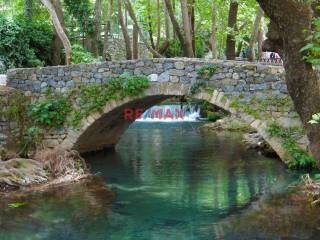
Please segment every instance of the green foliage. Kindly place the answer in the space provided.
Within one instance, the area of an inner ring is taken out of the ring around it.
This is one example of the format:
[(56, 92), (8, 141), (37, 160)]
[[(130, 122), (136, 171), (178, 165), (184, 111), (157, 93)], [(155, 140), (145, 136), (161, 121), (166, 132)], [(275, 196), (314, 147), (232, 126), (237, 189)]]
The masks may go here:
[(306, 52), (305, 60), (310, 63), (314, 65), (320, 65), (320, 18), (316, 18), (314, 21), (315, 30), (311, 32), (311, 34), (307, 39), (309, 43), (304, 47), (301, 50), (301, 52)]
[(271, 136), (273, 136), (281, 138), (283, 146), (288, 152), (291, 156), (293, 160), (288, 163), (289, 168), (294, 169), (311, 169), (316, 168), (316, 163), (315, 159), (311, 156), (297, 144), (295, 138), (298, 133), (297, 134), (297, 129), (292, 128), (286, 129), (283, 128), (275, 123), (274, 123), (269, 126), (268, 131)]
[(220, 113), (216, 112), (214, 112), (208, 111), (207, 114), (208, 121), (212, 122), (216, 122), (218, 120), (223, 118), (223, 117)]
[(204, 65), (198, 69), (197, 68), (198, 79), (196, 82), (192, 84), (190, 91), (191, 95), (198, 93), (201, 88), (205, 88), (207, 84), (206, 83), (210, 78), (217, 70), (217, 66), (216, 66), (213, 64), (207, 64), (209, 65)]
[(202, 78), (206, 80), (208, 80), (215, 74), (217, 70), (217, 66), (213, 64), (207, 64), (209, 65), (205, 65), (201, 67), (196, 71), (198, 75)]
[(39, 100), (35, 103), (31, 105), (31, 107), (28, 112), (29, 117), (33, 120), (33, 124), (36, 126), (40, 126), (44, 128), (61, 128), (64, 124), (70, 111), (72, 110), (72, 106), (66, 97), (61, 94), (54, 95), (50, 92), (45, 99)]
[(78, 127), (80, 123), (83, 118), (89, 116), (90, 113), (102, 110), (106, 103), (111, 100), (122, 99), (128, 96), (136, 96), (142, 93), (142, 91), (149, 87), (149, 79), (144, 76), (133, 76), (126, 74), (121, 75), (121, 76), (113, 78), (104, 84), (82, 86), (79, 93), (80, 97), (80, 103), (81, 109), (76, 110), (73, 118), (72, 123), (74, 127)]
[(261, 117), (260, 116), (259, 111), (258, 111), (252, 107), (253, 106), (242, 102), (237, 98), (236, 98), (230, 103), (230, 107), (236, 109), (240, 109), (244, 112), (248, 114), (257, 119)]
[[(164, 56), (168, 58), (177, 57), (183, 57), (184, 55), (183, 49), (178, 39), (176, 38), (171, 40), (170, 39), (170, 44), (167, 50), (165, 51)], [(196, 56), (197, 58), (201, 58), (204, 57), (205, 53), (207, 52), (205, 44), (203, 38), (197, 36), (196, 39)], [(161, 42), (163, 43), (163, 38)]]
[(92, 54), (86, 50), (80, 45), (78, 44), (74, 44), (72, 47), (72, 55), (71, 60), (72, 64), (88, 63), (92, 63), (96, 61), (96, 60)]
[(178, 39), (175, 38), (170, 41), (170, 44), (167, 50), (165, 51), (164, 56), (168, 58), (177, 57), (182, 57), (183, 55), (183, 50), (180, 43)]
[(13, 209), (22, 207), (27, 205), (27, 203), (25, 202), (17, 202), (15, 203), (10, 203), (9, 202), (8, 207)]
[(71, 22), (73, 26), (74, 24), (74, 19), (76, 20), (77, 26), (82, 34), (86, 33), (90, 35), (94, 32), (94, 11), (92, 2), (89, 0), (64, 0), (64, 4), (67, 11), (66, 17), (69, 18), (70, 24)]
[(22, 17), (17, 17), (12, 20), (10, 20), (0, 15), (0, 61), (4, 63), (6, 69), (18, 67), (31, 67), (42, 66), (50, 61), (51, 48), (52, 42), (52, 33), (51, 26), (47, 22), (33, 21), (27, 21)]
[(314, 124), (319, 124), (320, 122), (320, 113), (315, 113), (317, 114), (313, 114), (312, 117), (312, 118), (309, 122), (309, 123)]
[(202, 87), (203, 89), (206, 85), (207, 84), (203, 81), (198, 81), (193, 84), (192, 85), (190, 91), (191, 95), (195, 94), (199, 92)]

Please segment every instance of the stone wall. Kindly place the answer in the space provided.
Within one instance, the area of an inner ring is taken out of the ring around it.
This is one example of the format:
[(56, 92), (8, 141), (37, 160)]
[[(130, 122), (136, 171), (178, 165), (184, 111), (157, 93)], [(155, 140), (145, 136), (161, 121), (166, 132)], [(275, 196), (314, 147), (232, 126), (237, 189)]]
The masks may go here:
[(248, 94), (268, 91), (275, 95), (287, 94), (287, 90), (284, 78), (284, 71), (282, 67), (236, 61), (208, 61), (193, 59), (150, 59), (148, 60), (114, 61), (95, 64), (85, 64), (66, 66), (51, 67), (23, 69), (13, 69), (8, 71), (7, 76), (8, 86), (30, 92), (35, 93), (40, 93), (44, 91), (49, 87), (57, 91), (62, 92), (76, 87), (83, 84), (100, 84), (106, 81), (110, 77), (116, 76), (125, 72), (131, 73), (137, 75), (148, 75), (153, 82), (167, 82), (191, 84), (197, 81), (198, 75), (196, 70), (206, 64), (214, 64), (218, 67), (217, 71), (208, 82), (208, 85), (216, 88), (220, 88), (223, 92), (228, 93), (235, 94), (243, 92)]
[[(287, 88), (284, 79), (284, 71), (283, 67), (237, 61), (226, 61), (220, 60), (210, 61), (195, 59), (175, 58), (177, 59), (153, 59), (122, 61), (105, 62), (96, 64), (86, 64), (66, 66), (24, 69), (17, 69), (9, 70), (7, 74), (7, 81), (8, 86), (39, 95), (49, 87), (59, 92), (64, 92), (68, 90), (84, 84), (100, 84), (106, 82), (108, 78), (127, 72), (136, 75), (145, 75), (149, 76), (151, 81), (157, 83), (171, 82), (172, 83), (181, 83), (190, 86), (200, 79), (196, 70), (207, 64), (213, 64), (218, 67), (216, 73), (211, 77), (207, 83), (208, 86), (219, 90), (227, 94), (237, 96), (241, 94), (249, 100), (253, 95), (258, 98), (270, 97), (282, 97), (287, 96)], [(284, 115), (282, 122), (288, 122), (286, 117), (297, 116), (291, 109), (275, 109), (272, 105), (267, 110), (273, 113), (275, 117), (281, 117)]]
[[(2, 117), (0, 112), (0, 148), (5, 145), (7, 144), (8, 135), (9, 131), (9, 123), (5, 118), (3, 115)], [(4, 102), (8, 100), (7, 99), (9, 95), (10, 89), (6, 87), (0, 86), (0, 101)]]

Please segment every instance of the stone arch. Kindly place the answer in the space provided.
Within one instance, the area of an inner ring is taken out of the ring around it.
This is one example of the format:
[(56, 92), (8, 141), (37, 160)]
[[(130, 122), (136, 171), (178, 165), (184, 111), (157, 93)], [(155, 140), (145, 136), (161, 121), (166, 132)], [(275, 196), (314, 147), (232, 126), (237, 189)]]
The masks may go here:
[[(69, 129), (66, 137), (61, 144), (62, 148), (73, 149), (83, 152), (95, 151), (114, 146), (133, 121), (128, 121), (123, 118), (123, 113), (126, 108), (141, 109), (145, 110), (169, 98), (183, 96), (187, 95), (189, 91), (190, 85), (178, 83), (152, 83), (150, 87), (141, 95), (136, 97), (130, 97), (120, 100), (115, 100), (108, 102), (102, 111), (93, 113), (81, 122), (81, 127), (77, 130)], [(267, 130), (268, 126), (266, 121), (258, 120), (241, 110), (230, 107), (231, 100), (221, 91), (215, 90), (212, 93), (204, 90), (199, 93), (192, 96), (195, 99), (204, 100), (223, 109), (228, 112), (237, 116), (258, 132), (270, 145), (275, 151), (281, 159), (287, 159), (287, 153), (282, 147), (280, 140), (274, 137), (270, 137)]]

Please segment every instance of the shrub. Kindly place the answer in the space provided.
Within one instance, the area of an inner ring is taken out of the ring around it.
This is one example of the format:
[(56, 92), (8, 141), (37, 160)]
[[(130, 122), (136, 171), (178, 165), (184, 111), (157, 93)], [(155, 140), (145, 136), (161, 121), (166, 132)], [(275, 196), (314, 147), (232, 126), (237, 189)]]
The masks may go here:
[(295, 140), (296, 130), (294, 129), (285, 129), (275, 123), (269, 126), (268, 131), (271, 136), (273, 136), (281, 138), (283, 147), (287, 150), (290, 155), (291, 155), (292, 159), (293, 160), (288, 163), (289, 168), (294, 169), (311, 169), (316, 168), (316, 163), (315, 159), (311, 156), (297, 144)]
[(304, 47), (301, 50), (301, 52), (306, 52), (305, 60), (310, 63), (314, 65), (320, 65), (320, 17), (319, 17), (315, 19), (314, 22), (315, 29), (308, 38), (309, 43)]
[(44, 164), (45, 169), (54, 177), (57, 177), (72, 174), (83, 174), (87, 171), (86, 165), (84, 159), (80, 156), (78, 152), (73, 150), (67, 150), (60, 148), (56, 148), (54, 149), (50, 149), (38, 151), (33, 158), (38, 161)]
[(217, 70), (217, 66), (216, 66), (213, 64), (207, 64), (209, 65), (204, 65), (200, 68), (197, 70), (197, 74), (202, 78), (206, 80), (209, 80)]
[(23, 67), (33, 67), (42, 66), (48, 63), (50, 59), (52, 40), (52, 31), (50, 26), (47, 22), (33, 21), (27, 21), (22, 17), (18, 17), (12, 20), (10, 20), (0, 15), (0, 62), (3, 62), (4, 66), (3, 72), (10, 68)]
[(96, 61), (96, 60), (92, 54), (86, 50), (80, 45), (78, 44), (74, 44), (72, 47), (72, 52), (71, 63), (73, 64), (88, 63), (92, 63)]
[(33, 120), (33, 124), (39, 126), (51, 128), (51, 127), (56, 128), (61, 128), (64, 124), (66, 122), (67, 116), (72, 109), (71, 105), (66, 97), (60, 94), (58, 95), (54, 95), (50, 94), (46, 99), (40, 100), (35, 103), (31, 105), (31, 107), (28, 112), (28, 114), (31, 118)]
[(223, 117), (220, 113), (216, 112), (214, 112), (208, 111), (207, 113), (207, 117), (210, 122), (216, 122), (218, 120), (223, 118)]

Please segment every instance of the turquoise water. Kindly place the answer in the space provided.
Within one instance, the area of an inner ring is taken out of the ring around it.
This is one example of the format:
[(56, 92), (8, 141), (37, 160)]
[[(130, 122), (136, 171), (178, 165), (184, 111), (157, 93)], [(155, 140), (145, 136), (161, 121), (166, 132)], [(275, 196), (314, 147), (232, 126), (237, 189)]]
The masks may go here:
[[(64, 239), (68, 240), (93, 239), (152, 239), (156, 240), (161, 239), (169, 240), (190, 239), (199, 240), (216, 239), (220, 236), (219, 223), (229, 217), (239, 215), (251, 206), (252, 202), (262, 201), (275, 194), (283, 192), (287, 189), (288, 184), (297, 179), (297, 175), (289, 172), (279, 160), (266, 158), (251, 151), (246, 151), (241, 142), (241, 135), (233, 133), (208, 133), (200, 132), (196, 123), (146, 123), (140, 122), (132, 125), (122, 138), (114, 152), (103, 152), (85, 156), (92, 171), (103, 180), (58, 187), (47, 192), (38, 193), (0, 202), (0, 240), (15, 239)], [(28, 205), (15, 209), (10, 209), (7, 204), (11, 201), (23, 201)], [(110, 190), (105, 190), (101, 185), (107, 185)]]

